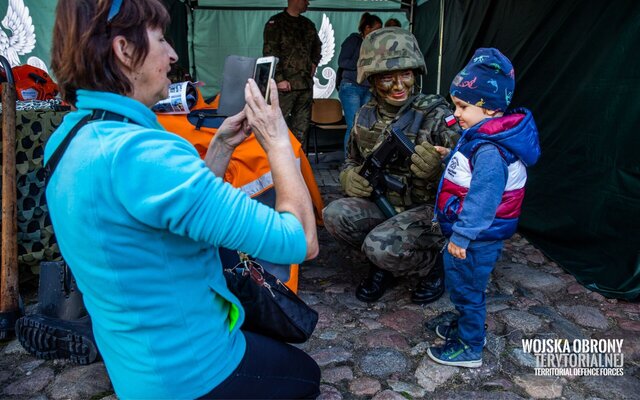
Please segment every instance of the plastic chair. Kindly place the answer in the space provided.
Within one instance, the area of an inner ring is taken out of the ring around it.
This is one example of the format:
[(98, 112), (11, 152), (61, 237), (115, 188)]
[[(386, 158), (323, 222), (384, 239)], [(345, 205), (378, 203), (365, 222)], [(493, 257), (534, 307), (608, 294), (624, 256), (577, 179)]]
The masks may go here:
[(318, 150), (339, 150), (343, 148), (344, 142), (344, 137), (347, 127), (343, 114), (342, 106), (339, 99), (328, 99), (314, 99), (313, 101), (310, 127), (305, 142), (305, 151), (308, 156), (310, 142), (313, 141), (313, 149), (315, 157), (315, 163), (318, 163)]

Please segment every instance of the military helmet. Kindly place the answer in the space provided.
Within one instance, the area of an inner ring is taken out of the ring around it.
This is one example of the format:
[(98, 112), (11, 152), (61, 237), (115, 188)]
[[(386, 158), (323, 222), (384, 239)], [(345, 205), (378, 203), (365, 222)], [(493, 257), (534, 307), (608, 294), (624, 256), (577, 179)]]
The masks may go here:
[(378, 73), (407, 69), (418, 69), (421, 73), (426, 74), (426, 68), (423, 55), (420, 50), (416, 39), (409, 31), (396, 27), (378, 29), (368, 34), (363, 41), (357, 66), (357, 80), (359, 84), (363, 83), (368, 77)]

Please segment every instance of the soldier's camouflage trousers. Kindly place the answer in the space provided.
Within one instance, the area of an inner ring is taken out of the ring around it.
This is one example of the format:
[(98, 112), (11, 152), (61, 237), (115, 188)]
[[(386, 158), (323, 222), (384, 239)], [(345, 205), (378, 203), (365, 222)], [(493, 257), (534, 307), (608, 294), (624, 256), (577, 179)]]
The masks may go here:
[(311, 116), (311, 112), (313, 89), (296, 90), (285, 92), (279, 91), (279, 101), (281, 110), (289, 128), (299, 141), (302, 143), (305, 134), (309, 127)]
[(396, 276), (416, 273), (421, 276), (425, 276), (434, 264), (438, 254), (444, 246), (445, 240), (438, 227), (432, 225), (433, 207), (426, 203), (400, 213), (388, 219), (383, 214), (373, 202), (367, 199), (350, 197), (336, 200), (330, 203), (323, 211), (324, 224), (329, 233), (335, 238), (356, 248), (360, 248), (371, 262), (380, 268), (393, 272)]

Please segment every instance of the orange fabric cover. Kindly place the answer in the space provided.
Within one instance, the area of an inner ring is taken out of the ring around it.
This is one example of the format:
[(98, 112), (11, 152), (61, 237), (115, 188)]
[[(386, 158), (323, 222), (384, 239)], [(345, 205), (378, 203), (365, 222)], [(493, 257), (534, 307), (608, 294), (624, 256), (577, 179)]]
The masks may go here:
[[(224, 179), (235, 187), (240, 188), (256, 180), (270, 171), (266, 154), (253, 134), (236, 148), (229, 163)], [(218, 129), (202, 127), (199, 131), (188, 121), (185, 115), (162, 114), (157, 113), (158, 121), (169, 131), (175, 133), (184, 138), (194, 145), (201, 157), (204, 158), (209, 144)], [(300, 143), (291, 132), (289, 132), (294, 154), (300, 161), (300, 168), (312, 199), (317, 225), (323, 225), (322, 216), (322, 211), (324, 204), (314, 176), (313, 171)], [(206, 103), (199, 92), (198, 100), (194, 109), (216, 109), (218, 104), (218, 97), (210, 104)], [(255, 196), (265, 190), (251, 194)]]

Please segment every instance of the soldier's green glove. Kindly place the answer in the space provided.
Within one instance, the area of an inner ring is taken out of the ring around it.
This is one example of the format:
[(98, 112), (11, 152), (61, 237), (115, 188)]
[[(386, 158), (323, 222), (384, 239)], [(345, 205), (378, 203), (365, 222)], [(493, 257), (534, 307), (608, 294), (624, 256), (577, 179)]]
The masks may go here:
[(434, 147), (434, 146), (427, 142), (424, 142), (415, 146), (415, 152), (411, 157), (411, 164), (410, 168), (413, 174), (418, 178), (433, 181), (439, 177), (442, 170), (441, 156)]
[(359, 174), (360, 167), (353, 167), (343, 171), (340, 176), (340, 180), (346, 194), (351, 197), (361, 197), (365, 198), (370, 196), (373, 190), (373, 189), (368, 180), (361, 176)]

